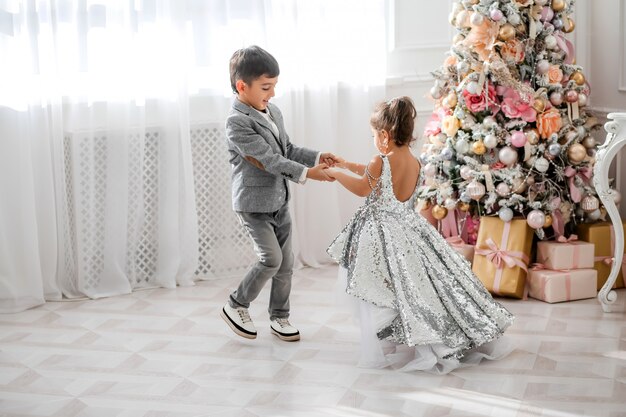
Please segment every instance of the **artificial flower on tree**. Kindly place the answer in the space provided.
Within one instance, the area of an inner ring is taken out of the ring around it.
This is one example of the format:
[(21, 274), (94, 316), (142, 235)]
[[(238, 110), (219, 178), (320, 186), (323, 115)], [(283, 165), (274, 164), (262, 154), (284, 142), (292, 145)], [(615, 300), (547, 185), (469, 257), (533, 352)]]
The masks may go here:
[(449, 22), (458, 30), (448, 55), (440, 68), (432, 73), (436, 81), (429, 94), (436, 102), (433, 113), (425, 128), (425, 141), (420, 158), (422, 162), (421, 208), (430, 210), (438, 221), (455, 212), (464, 212), (473, 217), (498, 215), (505, 223), (516, 217), (524, 217), (540, 238), (564, 235), (575, 223), (598, 220), (606, 215), (591, 183), (591, 179), (597, 144), (590, 132), (599, 125), (597, 119), (585, 110), (590, 90), (582, 68), (576, 65), (573, 46), (566, 36), (574, 30), (575, 24), (571, 17), (575, 0), (462, 0), (454, 3)]

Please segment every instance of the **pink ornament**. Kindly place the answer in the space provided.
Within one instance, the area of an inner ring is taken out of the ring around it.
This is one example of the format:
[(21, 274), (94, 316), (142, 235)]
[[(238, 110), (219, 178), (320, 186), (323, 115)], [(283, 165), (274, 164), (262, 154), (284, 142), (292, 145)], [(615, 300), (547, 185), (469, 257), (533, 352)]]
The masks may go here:
[(508, 196), (511, 191), (511, 190), (510, 186), (506, 183), (505, 182), (501, 182), (497, 184), (496, 188), (496, 192), (499, 196), (503, 197)]
[(498, 9), (493, 9), (490, 11), (490, 15), (491, 19), (497, 22), (501, 20), (504, 17), (502, 11), (501, 11)]
[(429, 163), (424, 166), (424, 174), (428, 177), (433, 177), (436, 173), (436, 167), (434, 164), (430, 163)]
[(460, 175), (463, 179), (468, 180), (472, 177), (472, 170), (469, 166), (465, 165), (460, 169)]
[(538, 60), (536, 67), (538, 73), (541, 74), (546, 74), (549, 70), (550, 69), (550, 65), (549, 61), (543, 59), (539, 61)]
[(568, 90), (565, 95), (565, 98), (567, 102), (572, 103), (578, 101), (579, 96), (577, 92), (574, 90)]
[(538, 210), (533, 210), (528, 214), (527, 218), (527, 222), (530, 227), (534, 229), (537, 229), (542, 228), (545, 222), (545, 215), (542, 211)]
[(559, 92), (554, 92), (552, 93), (551, 93), (549, 98), (552, 105), (557, 106), (559, 106), (563, 101), (563, 94)]
[(547, 6), (544, 6), (542, 10), (540, 20), (544, 22), (549, 22), (553, 19), (554, 15), (554, 12), (552, 8)]
[(524, 146), (527, 140), (526, 135), (521, 131), (514, 131), (511, 135), (511, 144), (516, 147), (520, 148)]

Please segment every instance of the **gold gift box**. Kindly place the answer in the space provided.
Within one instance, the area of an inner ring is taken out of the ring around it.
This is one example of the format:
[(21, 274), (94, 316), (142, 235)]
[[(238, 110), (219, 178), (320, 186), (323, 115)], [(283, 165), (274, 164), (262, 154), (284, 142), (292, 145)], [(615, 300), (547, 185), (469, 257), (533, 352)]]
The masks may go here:
[[(595, 244), (595, 259), (602, 258), (609, 259), (614, 256), (614, 245), (611, 236), (611, 231), (612, 223), (608, 222), (601, 222), (597, 223), (581, 224), (577, 226), (577, 234), (579, 239)], [(598, 272), (597, 277), (597, 289), (600, 290), (607, 280), (610, 274), (612, 263), (608, 263), (603, 260), (597, 260), (594, 264), (594, 269)], [(622, 266), (621, 271), (616, 280), (613, 288), (624, 288), (624, 266)], [(624, 232), (626, 237), (626, 221), (622, 225)]]
[[(480, 249), (489, 249), (487, 242), (490, 238), (496, 244), (498, 249), (515, 254), (520, 263), (528, 264), (533, 240), (533, 231), (528, 225), (525, 219), (514, 219), (507, 223), (504, 222), (497, 217), (481, 217), (473, 263), (472, 270), (491, 293), (521, 299), (524, 295), (527, 271), (519, 265), (511, 267), (502, 261), (500, 268), (486, 255), (478, 253)], [(504, 233), (508, 231), (508, 238), (503, 243)]]

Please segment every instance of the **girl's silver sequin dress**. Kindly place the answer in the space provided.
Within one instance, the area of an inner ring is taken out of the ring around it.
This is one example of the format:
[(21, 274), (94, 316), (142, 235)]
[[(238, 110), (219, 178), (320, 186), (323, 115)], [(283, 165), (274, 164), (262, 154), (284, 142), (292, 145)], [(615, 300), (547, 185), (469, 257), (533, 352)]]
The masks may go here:
[(408, 202), (400, 202), (395, 196), (392, 186), (392, 173), (388, 159), (382, 154), (382, 172), (375, 189), (327, 249), (328, 254), (339, 263), (346, 279), (346, 293), (363, 301), (359, 307), (362, 334), (361, 346), (362, 352), (361, 365), (379, 367), (390, 366), (404, 370), (425, 370), (441, 374), (467, 363), (475, 363), (486, 357), (492, 359), (503, 356), (503, 345), (494, 342), (513, 321), (514, 316), (493, 298), (472, 271), (469, 262), (449, 245), (433, 226), (414, 210), (417, 188)]

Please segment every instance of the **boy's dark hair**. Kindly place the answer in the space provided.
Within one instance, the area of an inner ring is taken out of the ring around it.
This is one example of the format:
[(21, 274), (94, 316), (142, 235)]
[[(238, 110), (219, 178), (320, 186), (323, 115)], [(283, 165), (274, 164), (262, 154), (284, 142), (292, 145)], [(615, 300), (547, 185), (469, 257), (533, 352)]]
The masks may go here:
[(255, 45), (235, 51), (230, 60), (230, 81), (233, 92), (237, 93), (236, 83), (239, 79), (243, 80), (246, 84), (250, 84), (256, 79), (264, 75), (271, 78), (277, 77), (280, 72), (278, 63), (272, 55), (260, 47)]
[(414, 140), (413, 134), (415, 118), (417, 113), (412, 100), (406, 96), (395, 98), (377, 105), (370, 119), (370, 125), (377, 130), (386, 130), (390, 135), (394, 142), (399, 146), (408, 144)]

